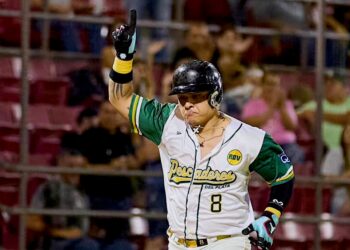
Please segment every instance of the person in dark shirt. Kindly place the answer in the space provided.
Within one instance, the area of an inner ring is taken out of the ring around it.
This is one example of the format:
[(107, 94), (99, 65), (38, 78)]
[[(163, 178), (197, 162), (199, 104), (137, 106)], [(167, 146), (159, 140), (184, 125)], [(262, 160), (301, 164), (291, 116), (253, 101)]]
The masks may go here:
[[(122, 118), (109, 102), (102, 103), (99, 112), (99, 123), (97, 127), (93, 127), (89, 129), (82, 134), (82, 146), (81, 150), (83, 154), (87, 159), (91, 168), (108, 169), (132, 169), (138, 167), (138, 161), (134, 155), (134, 149), (132, 139), (126, 119)], [(133, 192), (131, 179), (129, 177), (111, 176), (97, 176), (87, 175), (82, 177), (82, 187), (89, 197), (92, 209), (101, 210), (130, 210), (132, 205), (132, 196)], [(112, 244), (122, 242), (126, 242), (125, 240), (128, 235), (129, 227), (129, 223), (127, 219), (109, 219), (94, 218), (91, 223), (91, 233), (106, 244)], [(116, 247), (112, 249), (129, 249), (125, 246), (121, 248)]]
[[(29, 215), (27, 225), (29, 230), (40, 233), (44, 236), (43, 244), (42, 248), (52, 250), (62, 250), (66, 249), (75, 250), (96, 250), (100, 249), (97, 241), (87, 237), (87, 231), (89, 222), (88, 218), (79, 216), (53, 216)], [(31, 207), (41, 209), (45, 208), (56, 209), (65, 209), (84, 210), (89, 209), (88, 199), (78, 188), (80, 176), (75, 174), (63, 174), (58, 178), (50, 180), (42, 184), (35, 193), (31, 202)], [(86, 164), (86, 160), (78, 151), (63, 151), (58, 158), (58, 162), (60, 166), (71, 167), (82, 167)]]
[(80, 150), (81, 148), (81, 134), (85, 131), (92, 127), (96, 126), (98, 122), (97, 114), (97, 110), (93, 108), (89, 107), (84, 109), (79, 113), (79, 114), (76, 119), (76, 128), (74, 131), (70, 131), (63, 134), (61, 138), (60, 147), (63, 150), (67, 149), (70, 150)]

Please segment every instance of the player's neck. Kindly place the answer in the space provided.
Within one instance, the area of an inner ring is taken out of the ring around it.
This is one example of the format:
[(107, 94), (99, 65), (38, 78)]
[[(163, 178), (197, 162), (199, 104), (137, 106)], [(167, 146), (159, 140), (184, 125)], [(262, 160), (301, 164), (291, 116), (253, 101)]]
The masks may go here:
[(209, 135), (215, 133), (215, 130), (220, 129), (221, 131), (224, 127), (225, 129), (226, 120), (225, 116), (220, 112), (218, 112), (218, 114), (214, 116), (205, 123), (200, 125), (194, 126), (192, 128), (193, 131), (197, 134), (202, 136), (207, 135)]

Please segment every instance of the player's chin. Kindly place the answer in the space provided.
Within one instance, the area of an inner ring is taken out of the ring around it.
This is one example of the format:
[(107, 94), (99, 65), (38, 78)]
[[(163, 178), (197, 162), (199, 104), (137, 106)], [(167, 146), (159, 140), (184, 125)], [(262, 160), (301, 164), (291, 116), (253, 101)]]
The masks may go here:
[(190, 117), (187, 119), (187, 123), (192, 127), (196, 127), (195, 126), (201, 125), (198, 119), (193, 118), (195, 117)]

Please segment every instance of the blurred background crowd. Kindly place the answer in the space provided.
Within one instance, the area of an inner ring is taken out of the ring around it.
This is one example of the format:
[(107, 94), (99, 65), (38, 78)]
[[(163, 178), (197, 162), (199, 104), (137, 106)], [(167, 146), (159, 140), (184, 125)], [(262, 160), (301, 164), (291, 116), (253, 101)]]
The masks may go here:
[[(160, 0), (32, 0), (30, 8), (33, 14), (30, 20), (30, 55), (27, 74), (29, 95), (29, 104), (27, 112), (29, 147), (28, 165), (126, 171), (131, 170), (145, 170), (161, 173), (161, 166), (157, 147), (146, 139), (131, 133), (128, 122), (121, 117), (107, 100), (108, 76), (115, 54), (110, 35), (117, 25), (126, 21), (128, 9), (137, 9), (139, 23), (137, 51), (134, 61), (134, 85), (138, 93), (150, 99), (155, 98), (162, 102), (177, 102), (169, 93), (174, 69), (182, 63), (195, 59), (210, 61), (220, 70), (224, 86), (224, 97), (221, 109), (232, 116), (265, 130), (281, 145), (292, 161), (296, 176), (309, 177), (316, 176), (318, 167), (324, 180), (350, 180), (350, 106), (349, 83), (350, 50), (348, 38), (350, 26), (350, 5), (347, 0), (325, 5), (325, 31), (334, 36), (325, 40), (325, 60), (322, 134), (323, 152), (321, 167), (315, 165), (316, 92), (316, 28), (320, 21), (320, 11), (315, 1), (216, 0), (186, 0), (180, 1)], [(166, 213), (166, 208), (163, 181), (161, 177), (133, 177), (127, 176), (31, 173), (28, 178), (26, 201), (28, 207), (38, 209), (60, 209), (117, 211)], [(102, 249), (110, 250), (127, 249), (164, 250), (167, 245), (167, 223), (165, 219), (87, 217), (70, 215), (36, 215), (27, 215), (27, 249), (75, 250)], [(18, 206), (21, 174), (2, 167), (20, 162), (21, 79), (22, 62), (19, 54), (11, 53), (12, 48), (21, 47), (21, 18), (5, 14), (22, 9), (20, 0), (0, 0), (0, 200), (1, 208)], [(276, 233), (276, 249), (311, 249), (314, 237), (313, 232), (314, 225), (286, 221)], [(350, 214), (350, 194), (346, 185), (323, 185), (322, 190), (322, 215), (346, 219)], [(315, 214), (316, 190), (314, 183), (297, 183), (286, 217)], [(0, 209), (0, 245), (5, 249), (18, 249), (19, 217)], [(331, 224), (322, 225), (321, 233), (325, 249), (346, 249), (350, 244), (350, 237), (344, 233), (350, 226)], [(262, 212), (268, 198), (267, 186), (254, 176), (250, 186), (251, 199), (256, 213)], [(38, 18), (42, 12), (51, 12), (53, 19)]]

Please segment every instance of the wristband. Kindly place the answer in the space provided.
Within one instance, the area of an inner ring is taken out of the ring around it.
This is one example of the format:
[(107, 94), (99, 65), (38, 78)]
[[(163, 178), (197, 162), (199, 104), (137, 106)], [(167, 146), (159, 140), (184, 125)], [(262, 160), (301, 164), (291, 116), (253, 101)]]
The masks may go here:
[(132, 67), (133, 61), (132, 59), (127, 61), (122, 60), (116, 57), (115, 59), (111, 70), (109, 76), (114, 82), (122, 84), (128, 83), (132, 81), (133, 79), (133, 74)]

